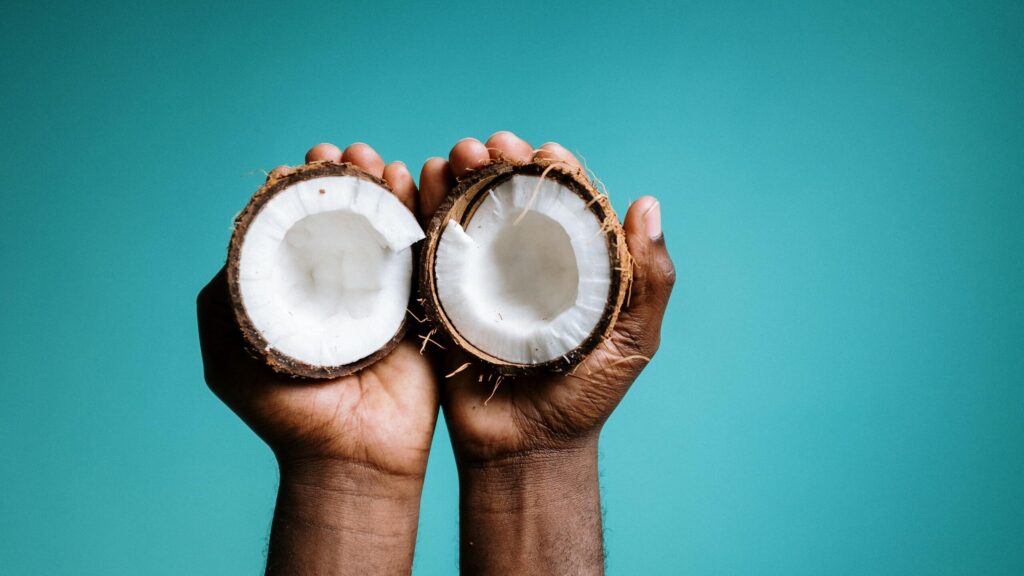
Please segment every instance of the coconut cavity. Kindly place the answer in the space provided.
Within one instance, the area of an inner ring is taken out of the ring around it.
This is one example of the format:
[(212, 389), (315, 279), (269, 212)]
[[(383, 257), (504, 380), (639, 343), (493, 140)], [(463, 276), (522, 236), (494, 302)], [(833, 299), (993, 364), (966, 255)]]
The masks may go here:
[(539, 367), (568, 368), (588, 353), (613, 324), (625, 285), (620, 262), (628, 259), (618, 222), (605, 197), (598, 193), (578, 174), (547, 164), (515, 165), (496, 162), (461, 183), (433, 221), (424, 260), (426, 303), (436, 320), (462, 346), (485, 361), (510, 371)]
[(412, 244), (424, 237), (418, 222), (381, 181), (350, 165), (311, 164), (262, 188), (237, 220), (229, 261), (229, 280), (238, 318), (249, 343), (277, 369), (297, 375), (323, 377), (348, 374), (386, 354), (400, 340), (410, 296), (413, 271)]

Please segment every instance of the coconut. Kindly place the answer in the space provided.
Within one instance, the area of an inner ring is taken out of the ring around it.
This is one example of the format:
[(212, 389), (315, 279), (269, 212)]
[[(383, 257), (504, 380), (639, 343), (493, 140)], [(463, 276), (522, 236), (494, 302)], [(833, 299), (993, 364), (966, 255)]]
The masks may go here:
[(295, 376), (322, 378), (345, 376), (376, 361), (391, 351), (403, 337), (414, 272), (413, 244), (425, 237), (420, 226), (407, 208), (395, 197), (385, 182), (353, 165), (341, 163), (311, 163), (264, 183), (236, 219), (229, 249), (227, 275), (235, 317), (252, 352), (276, 370)]
[(452, 341), (500, 374), (511, 375), (545, 371), (564, 372), (574, 367), (610, 334), (629, 288), (632, 268), (623, 230), (607, 196), (599, 192), (579, 168), (560, 162), (540, 160), (523, 164), (495, 161), (473, 172), (459, 182), (433, 216), (421, 254), (420, 295), (428, 316)]

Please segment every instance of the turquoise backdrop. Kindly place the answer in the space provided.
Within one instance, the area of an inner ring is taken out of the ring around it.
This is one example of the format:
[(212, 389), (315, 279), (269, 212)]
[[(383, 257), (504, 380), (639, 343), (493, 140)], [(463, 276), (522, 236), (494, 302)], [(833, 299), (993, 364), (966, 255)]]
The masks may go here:
[[(0, 22), (0, 265), (0, 339), (5, 364), (0, 383), (0, 572), (7, 574), (255, 574), (261, 571), (277, 478), (270, 451), (204, 387), (196, 337), (194, 295), (223, 262), (231, 220), (272, 166), (298, 162), (312, 143), (364, 141), (415, 168), (462, 138), (509, 128), (536, 144), (555, 139), (584, 155), (623, 211), (629, 200), (651, 192), (662, 200), (666, 237), (680, 273), (659, 354), (604, 430), (601, 461), (608, 557), (611, 574), (817, 575), (1024, 574), (1024, 5), (1017, 2), (670, 2), (488, 3), (43, 2), (6, 4)], [(452, 574), (457, 568), (457, 483), (450, 447), (442, 423), (431, 455), (415, 564), (417, 575)]]

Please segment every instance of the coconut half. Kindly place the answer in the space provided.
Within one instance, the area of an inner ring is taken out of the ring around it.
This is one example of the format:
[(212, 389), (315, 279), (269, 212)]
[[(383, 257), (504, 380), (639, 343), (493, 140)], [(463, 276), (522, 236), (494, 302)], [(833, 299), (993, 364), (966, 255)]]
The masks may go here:
[(503, 374), (572, 369), (611, 332), (628, 289), (632, 269), (623, 231), (606, 195), (599, 193), (580, 170), (560, 162), (538, 161), (521, 165), (496, 161), (468, 175), (448, 196), (431, 221), (422, 255), (421, 293), (428, 316), (462, 348)]
[(315, 163), (301, 166), (288, 175), (267, 181), (236, 219), (229, 250), (227, 273), (234, 313), (249, 347), (276, 370), (297, 376), (322, 378), (344, 376), (366, 366), (392, 351), (403, 335), (414, 271), (413, 244), (425, 237), (413, 214), (395, 197), (385, 182), (351, 164)]

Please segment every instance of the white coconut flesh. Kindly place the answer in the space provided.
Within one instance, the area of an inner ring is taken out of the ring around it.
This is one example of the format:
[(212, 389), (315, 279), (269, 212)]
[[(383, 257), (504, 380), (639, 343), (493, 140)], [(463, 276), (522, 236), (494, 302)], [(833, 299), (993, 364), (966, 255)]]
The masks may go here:
[(438, 299), (453, 328), (474, 347), (502, 361), (519, 364), (536, 364), (554, 360), (577, 348), (594, 330), (604, 314), (612, 279), (608, 245), (599, 220), (579, 195), (555, 180), (517, 174), (489, 191), (465, 227), (453, 220), (447, 223), (439, 240), (434, 269)]
[(391, 341), (403, 323), (410, 296), (413, 261), (411, 245), (425, 236), (411, 212), (389, 191), (378, 184), (353, 176), (329, 176), (300, 181), (278, 192), (261, 209), (246, 231), (240, 253), (238, 277), (242, 302), (252, 324), (270, 347), (300, 362), (315, 366), (333, 367), (353, 363), (372, 354)]

